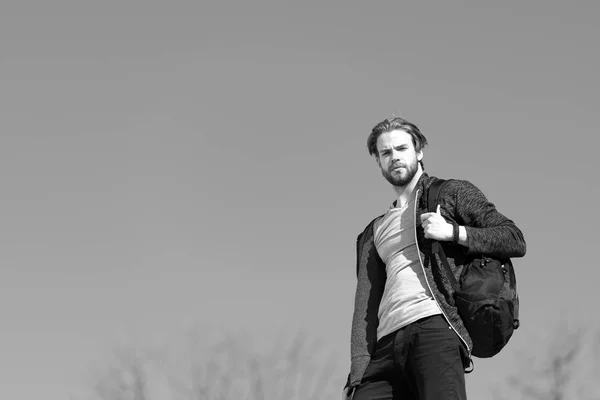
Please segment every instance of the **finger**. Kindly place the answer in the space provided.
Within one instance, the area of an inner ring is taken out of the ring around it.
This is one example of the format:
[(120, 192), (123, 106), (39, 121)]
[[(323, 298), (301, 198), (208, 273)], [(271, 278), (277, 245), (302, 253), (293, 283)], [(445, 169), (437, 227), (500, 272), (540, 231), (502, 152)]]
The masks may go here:
[(421, 214), (420, 219), (421, 217), (421, 222), (424, 222), (434, 214), (432, 213), (423, 213), (425, 214)]
[(437, 205), (436, 214), (441, 215), (440, 206), (439, 204)]

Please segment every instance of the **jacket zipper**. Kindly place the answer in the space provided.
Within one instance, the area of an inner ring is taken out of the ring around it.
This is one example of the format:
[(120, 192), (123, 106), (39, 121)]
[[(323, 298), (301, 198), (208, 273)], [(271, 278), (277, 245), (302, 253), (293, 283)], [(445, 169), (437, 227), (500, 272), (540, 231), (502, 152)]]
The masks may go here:
[(471, 358), (471, 350), (468, 344), (460, 334), (455, 328), (450, 321), (436, 297), (430, 285), (424, 266), (421, 256), (419, 247), (418, 243), (417, 230), (417, 221), (416, 217), (417, 205), (417, 201), (419, 193), (419, 189), (417, 189), (415, 197), (414, 212), (414, 226), (415, 242), (420, 263), (426, 282), (431, 294), (442, 314), (450, 326), (467, 348), (469, 359)]

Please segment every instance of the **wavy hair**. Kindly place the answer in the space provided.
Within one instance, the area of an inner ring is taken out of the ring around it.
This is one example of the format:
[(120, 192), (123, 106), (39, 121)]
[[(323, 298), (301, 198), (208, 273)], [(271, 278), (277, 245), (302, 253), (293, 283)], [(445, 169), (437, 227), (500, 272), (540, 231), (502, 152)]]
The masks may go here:
[[(420, 151), (428, 144), (426, 137), (424, 136), (416, 125), (400, 117), (394, 117), (392, 118), (388, 118), (378, 123), (372, 130), (367, 140), (367, 148), (370, 154), (379, 157), (377, 146), (377, 140), (381, 134), (391, 132), (395, 130), (401, 130), (411, 135), (413, 144), (417, 153)], [(423, 169), (424, 167), (423, 162), (419, 161)]]

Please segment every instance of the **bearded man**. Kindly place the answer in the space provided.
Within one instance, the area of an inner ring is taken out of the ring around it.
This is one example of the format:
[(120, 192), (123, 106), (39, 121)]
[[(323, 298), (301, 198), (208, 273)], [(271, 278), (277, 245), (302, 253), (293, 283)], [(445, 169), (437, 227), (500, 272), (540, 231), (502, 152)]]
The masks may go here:
[(449, 241), (448, 260), (454, 268), (460, 268), (471, 253), (503, 258), (521, 257), (525, 255), (526, 245), (522, 233), (513, 222), (497, 211), (477, 187), (465, 180), (448, 180), (439, 194), (437, 212), (427, 212), (428, 189), (437, 178), (426, 174), (423, 169), (424, 147), (428, 142), (417, 126), (401, 118), (395, 117), (380, 122), (372, 130), (366, 145), (386, 180), (392, 185), (396, 198), (388, 210), (368, 224), (357, 240), (357, 284), (351, 336), (351, 367), (343, 397), (355, 400), (429, 400), (466, 399), (465, 370), (470, 366), (472, 342), (452, 299), (452, 288), (443, 270), (430, 261), (431, 241)]

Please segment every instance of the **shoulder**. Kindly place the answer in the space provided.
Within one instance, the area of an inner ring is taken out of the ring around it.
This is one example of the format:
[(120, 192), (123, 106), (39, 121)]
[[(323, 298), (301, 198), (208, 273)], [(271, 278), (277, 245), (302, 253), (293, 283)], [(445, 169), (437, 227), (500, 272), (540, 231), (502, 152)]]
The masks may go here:
[[(445, 178), (438, 196), (438, 201), (442, 208), (448, 210), (453, 210), (452, 213), (457, 213), (461, 214), (467, 211), (478, 210), (485, 206), (488, 202), (485, 196), (478, 187), (468, 180), (452, 178)], [(441, 180), (436, 177), (431, 177), (430, 181), (426, 183), (429, 189), (434, 182)]]
[(385, 214), (385, 213), (378, 216), (372, 220), (371, 221), (357, 237), (357, 240), (359, 240), (364, 236), (370, 234), (372, 235), (373, 230), (376, 223), (381, 220)]
[[(440, 193), (441, 196), (446, 196), (455, 197), (459, 195), (461, 196), (480, 195), (481, 191), (476, 185), (471, 182), (467, 180), (462, 179), (448, 178), (447, 180), (446, 178)], [(437, 180), (440, 178), (433, 178)]]
[(489, 213), (494, 206), (489, 201), (485, 194), (474, 184), (468, 180), (456, 179), (452, 179), (447, 182), (446, 190), (440, 191), (440, 204), (449, 210), (453, 210), (454, 218), (464, 222), (469, 225), (472, 218), (478, 218)]

